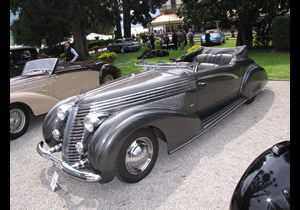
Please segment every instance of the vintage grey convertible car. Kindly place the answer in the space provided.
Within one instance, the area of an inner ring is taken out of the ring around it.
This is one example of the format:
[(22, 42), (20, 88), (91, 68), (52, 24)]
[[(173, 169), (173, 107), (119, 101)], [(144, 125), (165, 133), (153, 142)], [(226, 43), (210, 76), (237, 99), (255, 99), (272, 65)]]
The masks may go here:
[[(265, 70), (248, 57), (246, 45), (229, 48), (215, 48), (201, 47), (196, 50), (181, 56), (173, 63), (165, 63), (161, 62), (152, 65), (145, 62), (135, 64), (144, 66), (143, 70), (126, 76), (82, 94), (63, 100), (54, 106), (45, 118), (42, 130), (44, 139), (37, 146), (37, 152), (42, 156), (51, 160), (55, 166), (67, 175), (82, 181), (106, 183), (112, 181), (116, 175), (121, 181), (132, 183), (140, 181), (150, 173), (156, 161), (158, 153), (158, 138), (166, 142), (169, 154), (181, 148), (198, 137), (234, 110), (244, 103), (251, 103), (255, 97), (264, 87), (269, 79)], [(62, 159), (53, 154), (62, 151)], [(44, 148), (44, 140), (51, 149)]]
[(120, 77), (121, 73), (120, 69), (105, 62), (100, 62), (95, 60), (91, 60), (75, 62), (65, 62), (56, 58), (49, 58), (45, 59), (39, 59), (27, 62), (25, 65), (21, 76), (14, 77), (10, 79), (10, 139), (16, 139), (26, 132), (29, 122), (29, 112), (37, 116), (46, 113), (57, 103), (61, 100), (77, 94), (81, 90), (85, 90), (87, 91), (98, 86), (107, 81)]

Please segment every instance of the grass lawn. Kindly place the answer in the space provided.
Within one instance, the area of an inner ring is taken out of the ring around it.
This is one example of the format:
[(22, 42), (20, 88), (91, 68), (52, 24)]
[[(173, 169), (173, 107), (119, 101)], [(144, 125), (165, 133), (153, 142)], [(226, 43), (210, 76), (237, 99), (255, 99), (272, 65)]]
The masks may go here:
[[(249, 55), (256, 63), (264, 68), (267, 72), (270, 79), (290, 79), (290, 53), (270, 53), (272, 52), (264, 53), (251, 53), (250, 51)], [(116, 66), (121, 67), (122, 75), (124, 76), (140, 70), (144, 67), (135, 66), (135, 62), (136, 63), (144, 60), (142, 59), (137, 59), (137, 56), (141, 55), (144, 50), (148, 49), (146, 46), (142, 45), (142, 49), (137, 52), (127, 52), (123, 54), (121, 53), (117, 53), (117, 57), (114, 63)], [(179, 46), (177, 50), (170, 50), (168, 51), (170, 55), (165, 57), (159, 57), (148, 59), (147, 58), (147, 62), (155, 62), (160, 61), (169, 62), (169, 58), (177, 58), (186, 53), (190, 46), (188, 45), (181, 51)], [(213, 46), (214, 47), (234, 47), (236, 43), (236, 39), (229, 39), (221, 45)], [(89, 59), (97, 59), (99, 55), (107, 51), (103, 51), (96, 54), (91, 54)], [(159, 44), (155, 44), (156, 49), (160, 49)], [(200, 45), (199, 40), (194, 43)]]

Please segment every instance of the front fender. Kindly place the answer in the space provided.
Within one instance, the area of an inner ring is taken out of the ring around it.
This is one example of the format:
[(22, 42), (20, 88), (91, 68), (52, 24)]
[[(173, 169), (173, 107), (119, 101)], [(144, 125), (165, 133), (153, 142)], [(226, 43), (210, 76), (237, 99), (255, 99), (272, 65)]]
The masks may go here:
[(199, 118), (193, 114), (173, 107), (152, 105), (147, 105), (127, 109), (112, 116), (105, 120), (93, 135), (92, 142), (89, 146), (88, 158), (91, 168), (103, 178), (101, 182), (110, 182), (114, 177), (114, 171), (116, 159), (122, 146), (128, 137), (135, 131), (143, 127), (158, 128), (164, 135), (168, 145), (168, 152), (183, 144), (195, 136), (197, 132), (203, 128), (203, 126)]
[(10, 103), (23, 103), (30, 107), (34, 115), (37, 116), (48, 112), (55, 104), (59, 102), (59, 100), (57, 99), (43, 94), (30, 92), (12, 92), (14, 93), (10, 93)]
[(252, 98), (254, 96), (260, 92), (268, 82), (268, 76), (266, 70), (260, 66), (256, 64), (254, 64), (249, 66), (244, 75), (241, 86), (240, 93), (240, 97), (248, 99)]

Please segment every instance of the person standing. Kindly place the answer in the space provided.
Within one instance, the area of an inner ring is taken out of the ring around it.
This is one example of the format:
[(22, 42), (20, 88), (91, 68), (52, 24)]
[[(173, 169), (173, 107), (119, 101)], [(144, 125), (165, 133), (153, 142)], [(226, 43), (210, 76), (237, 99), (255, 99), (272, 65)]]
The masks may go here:
[(148, 40), (148, 36), (145, 32), (144, 34), (143, 37), (143, 44), (146, 45), (147, 45)]
[(141, 38), (140, 37), (137, 33), (136, 36), (136, 41), (140, 42), (138, 43), (141, 44), (140, 41)]
[(167, 44), (167, 50), (169, 50), (169, 44), (170, 40), (167, 32), (164, 37), (164, 43)]
[(185, 30), (182, 30), (182, 31), (184, 38), (184, 48), (187, 44), (187, 36)]
[(183, 50), (184, 48), (184, 36), (182, 32), (183, 31), (178, 31), (178, 40), (180, 44), (180, 50)]
[(78, 55), (76, 51), (71, 47), (70, 48), (70, 43), (69, 41), (65, 41), (65, 49), (64, 47), (65, 59), (67, 61), (74, 62), (78, 57)]
[(205, 34), (205, 41), (207, 46), (210, 46), (211, 42), (210, 44), (210, 33), (209, 32)]
[(177, 50), (177, 43), (178, 41), (177, 36), (175, 30), (172, 35), (172, 41), (174, 44), (174, 48), (173, 49)]
[(191, 48), (194, 44), (194, 37), (193, 33), (191, 29), (189, 29), (189, 31), (187, 35), (187, 36), (189, 40), (189, 44)]
[(149, 37), (149, 38), (151, 45), (152, 48), (155, 49), (154, 40), (154, 36), (153, 31), (150, 36)]
[(235, 38), (234, 32), (235, 30), (235, 25), (233, 25), (231, 29), (232, 37), (230, 38)]

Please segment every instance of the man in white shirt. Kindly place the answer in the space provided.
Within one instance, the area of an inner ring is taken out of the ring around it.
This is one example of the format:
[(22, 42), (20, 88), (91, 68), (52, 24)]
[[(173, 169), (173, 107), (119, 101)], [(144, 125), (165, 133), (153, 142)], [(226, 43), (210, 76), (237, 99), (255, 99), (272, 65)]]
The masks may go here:
[(67, 61), (74, 62), (78, 57), (78, 55), (76, 51), (71, 47), (70, 48), (70, 43), (69, 41), (65, 41), (65, 49), (64, 47), (65, 59)]

